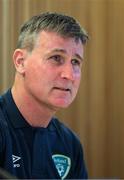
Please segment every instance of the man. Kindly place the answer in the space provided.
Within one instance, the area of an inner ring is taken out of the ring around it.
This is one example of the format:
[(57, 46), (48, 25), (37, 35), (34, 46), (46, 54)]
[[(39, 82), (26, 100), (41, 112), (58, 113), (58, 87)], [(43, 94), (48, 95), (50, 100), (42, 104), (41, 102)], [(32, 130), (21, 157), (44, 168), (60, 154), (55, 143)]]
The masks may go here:
[(79, 87), (81, 76), (81, 70), (83, 62), (84, 50), (84, 46), (88, 38), (87, 32), (85, 32), (74, 18), (58, 13), (48, 13), (48, 12), (33, 17), (22, 26), (19, 37), (17, 47), (13, 55), (13, 59), (16, 70), (15, 79), (13, 87), (6, 92), (0, 99), (0, 166), (18, 178), (33, 179), (83, 179), (87, 179), (87, 173), (83, 157), (83, 153), (81, 145), (76, 135), (57, 119), (53, 116), (59, 108), (66, 108), (72, 103), (77, 93)]

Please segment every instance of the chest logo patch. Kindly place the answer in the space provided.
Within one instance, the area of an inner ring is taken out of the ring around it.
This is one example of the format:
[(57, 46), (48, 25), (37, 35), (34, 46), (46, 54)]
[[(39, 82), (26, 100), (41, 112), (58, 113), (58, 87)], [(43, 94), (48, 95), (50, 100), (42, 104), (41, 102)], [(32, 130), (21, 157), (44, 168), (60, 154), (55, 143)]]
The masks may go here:
[(61, 178), (62, 179), (63, 179), (68, 175), (71, 165), (71, 159), (68, 157), (64, 155), (58, 154), (54, 154), (56, 155), (52, 155), (52, 159), (53, 159), (55, 165), (59, 175)]

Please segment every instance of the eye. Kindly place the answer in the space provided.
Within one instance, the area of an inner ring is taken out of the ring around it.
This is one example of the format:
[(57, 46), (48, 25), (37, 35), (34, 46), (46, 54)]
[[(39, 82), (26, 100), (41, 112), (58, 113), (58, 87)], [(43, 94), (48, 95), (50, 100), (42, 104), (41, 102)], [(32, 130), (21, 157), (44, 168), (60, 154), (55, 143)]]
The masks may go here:
[(81, 66), (81, 61), (77, 59), (72, 59), (71, 63), (73, 64), (71, 65), (77, 66)]
[(51, 59), (57, 63), (60, 64), (62, 64), (64, 60), (61, 55), (54, 55), (49, 58), (50, 59)]

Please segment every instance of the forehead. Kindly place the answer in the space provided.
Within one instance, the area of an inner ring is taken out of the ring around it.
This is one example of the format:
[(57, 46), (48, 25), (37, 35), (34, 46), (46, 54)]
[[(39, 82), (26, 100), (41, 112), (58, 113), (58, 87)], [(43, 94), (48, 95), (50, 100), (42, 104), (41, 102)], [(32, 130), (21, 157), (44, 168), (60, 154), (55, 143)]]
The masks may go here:
[(37, 38), (37, 39), (36, 43), (35, 48), (50, 49), (48, 50), (61, 49), (66, 50), (68, 52), (75, 52), (81, 55), (82, 53), (83, 55), (83, 45), (81, 41), (82, 40), (77, 41), (76, 42), (74, 38), (66, 38), (61, 36), (54, 32), (49, 32), (44, 31), (40, 32)]

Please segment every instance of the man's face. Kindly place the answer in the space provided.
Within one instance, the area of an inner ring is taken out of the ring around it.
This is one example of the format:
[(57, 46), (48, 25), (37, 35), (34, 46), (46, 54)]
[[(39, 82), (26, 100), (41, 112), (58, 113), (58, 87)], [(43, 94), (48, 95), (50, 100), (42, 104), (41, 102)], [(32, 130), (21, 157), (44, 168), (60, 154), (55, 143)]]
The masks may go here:
[(53, 109), (67, 107), (74, 99), (77, 93), (79, 87), (81, 75), (81, 69), (83, 58), (83, 46), (81, 41), (77, 42), (72, 38), (63, 38), (55, 33), (53, 32), (48, 32), (42, 31), (39, 35), (34, 48), (32, 52), (30, 53), (27, 52), (27, 55), (24, 61), (24, 66), (25, 70), (24, 75), (24, 87), (29, 96), (36, 101), (42, 106), (43, 105)]

